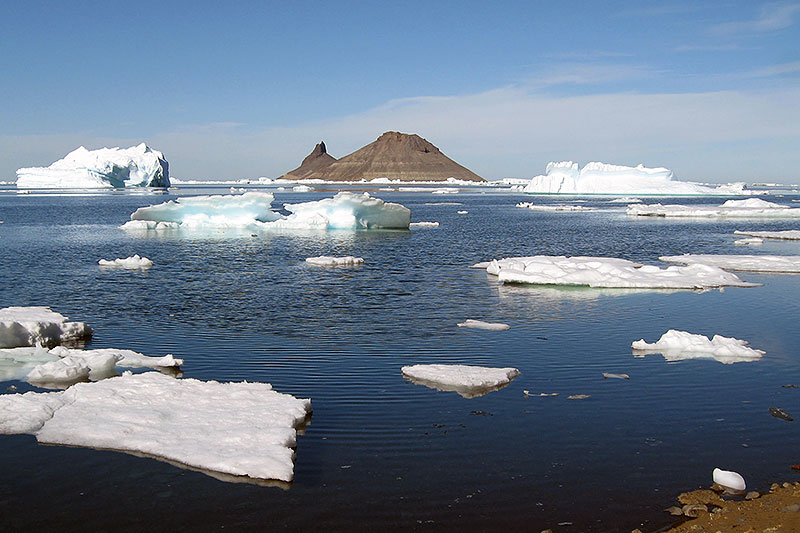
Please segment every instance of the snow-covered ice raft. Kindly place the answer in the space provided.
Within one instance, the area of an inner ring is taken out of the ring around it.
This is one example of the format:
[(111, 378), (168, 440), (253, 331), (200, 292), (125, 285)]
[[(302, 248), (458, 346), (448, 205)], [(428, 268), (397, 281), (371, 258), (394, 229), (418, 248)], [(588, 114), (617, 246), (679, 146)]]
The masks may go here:
[(474, 268), (485, 268), (488, 274), (495, 275), (500, 283), (509, 283), (617, 288), (690, 289), (706, 289), (729, 286), (749, 287), (758, 285), (743, 281), (735, 275), (715, 266), (701, 264), (684, 267), (673, 266), (663, 269), (656, 266), (646, 265), (618, 258), (549, 256), (532, 256), (528, 257), (512, 257), (473, 265)]
[(733, 234), (747, 236), (764, 239), (793, 240), (800, 240), (800, 230), (769, 231), (744, 231), (736, 230)]
[(81, 322), (70, 322), (65, 316), (53, 311), (48, 307), (35, 306), (29, 307), (22, 307), (14, 306), (0, 309), (0, 348), (9, 348), (31, 346), (46, 346), (51, 347), (64, 343), (74, 342), (86, 339), (92, 336), (92, 328)]
[(482, 367), (478, 366), (443, 364), (421, 364), (417, 365), (405, 366), (401, 369), (404, 376), (414, 383), (427, 386), (438, 390), (456, 392), (467, 399), (483, 395), (501, 388), (508, 384), (511, 380), (520, 374), (518, 369), (509, 367), (503, 368)]
[(712, 359), (725, 364), (731, 364), (739, 362), (759, 361), (766, 352), (750, 348), (747, 341), (716, 335), (710, 339), (702, 335), (676, 330), (669, 330), (661, 336), (659, 340), (653, 343), (648, 343), (643, 339), (633, 342), (631, 346), (635, 356), (643, 356), (649, 353), (661, 353), (667, 361), (674, 361), (701, 358)]
[(720, 268), (725, 270), (770, 273), (800, 273), (800, 256), (751, 255), (725, 255), (703, 254), (685, 254), (677, 256), (662, 256), (658, 258), (664, 262), (685, 264), (691, 266), (703, 265)]
[(339, 257), (333, 256), (318, 256), (316, 257), (310, 257), (305, 260), (309, 264), (317, 266), (356, 266), (364, 263), (364, 259), (359, 257), (349, 256), (343, 256)]
[(718, 206), (696, 205), (663, 205), (659, 203), (653, 204), (632, 204), (627, 207), (627, 214), (633, 216), (682, 217), (740, 218), (800, 218), (800, 209), (787, 207), (776, 203), (754, 198), (742, 200), (729, 200)]
[(142, 257), (135, 253), (134, 255), (126, 258), (119, 258), (112, 260), (108, 260), (102, 259), (98, 260), (98, 264), (103, 267), (110, 267), (128, 269), (134, 270), (139, 269), (150, 269), (153, 265), (153, 261), (145, 257)]
[(32, 433), (41, 443), (81, 446), (143, 454), (206, 471), (263, 480), (292, 481), (297, 428), (311, 411), (311, 401), (276, 392), (266, 383), (223, 383), (190, 379), (175, 379), (156, 372), (126, 375), (92, 383), (79, 383), (62, 392), (13, 394), (0, 395), (0, 434)]

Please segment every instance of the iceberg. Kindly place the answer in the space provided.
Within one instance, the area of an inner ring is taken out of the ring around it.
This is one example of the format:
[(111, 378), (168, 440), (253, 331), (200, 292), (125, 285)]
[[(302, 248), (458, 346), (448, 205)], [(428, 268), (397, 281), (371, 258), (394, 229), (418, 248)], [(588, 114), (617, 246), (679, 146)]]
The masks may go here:
[(737, 271), (775, 273), (800, 273), (800, 256), (749, 255), (724, 255), (702, 254), (686, 254), (677, 256), (662, 256), (658, 258), (664, 262), (684, 264), (692, 266), (702, 265), (716, 267), (726, 270)]
[(92, 328), (81, 322), (69, 322), (68, 318), (56, 312), (51, 311), (49, 307), (9, 307), (0, 309), (0, 348), (9, 348), (31, 346), (45, 346), (52, 347), (59, 344), (80, 341), (90, 338), (92, 334)]
[(647, 343), (642, 339), (633, 342), (631, 346), (635, 356), (643, 356), (649, 353), (661, 353), (667, 361), (674, 361), (699, 358), (710, 358), (725, 364), (731, 364), (739, 362), (759, 361), (766, 352), (750, 348), (747, 341), (716, 335), (711, 339), (702, 335), (676, 330), (668, 330), (656, 343)]
[(145, 257), (141, 257), (137, 254), (126, 258), (119, 258), (112, 260), (99, 259), (98, 264), (104, 267), (117, 267), (127, 269), (150, 269), (153, 265), (153, 261)]
[(307, 263), (318, 266), (356, 266), (364, 263), (364, 259), (359, 257), (347, 256), (340, 257), (326, 256), (320, 256), (316, 257), (310, 257), (306, 259)]
[(695, 183), (674, 180), (672, 171), (665, 168), (648, 168), (641, 165), (633, 167), (594, 162), (590, 162), (580, 169), (577, 163), (570, 161), (548, 162), (544, 175), (534, 176), (522, 192), (535, 194), (612, 195), (731, 195), (744, 194), (744, 184), (740, 183), (715, 187), (711, 187)]
[(404, 366), (401, 370), (403, 375), (414, 383), (427, 386), (439, 390), (456, 392), (462, 396), (468, 398), (480, 396), (503, 387), (520, 374), (518, 369), (509, 367), (505, 368), (497, 368), (462, 365), (438, 364), (417, 364), (419, 365)]
[(800, 240), (800, 230), (770, 231), (743, 231), (735, 230), (733, 234), (748, 236), (756, 238), (767, 239), (792, 240)]
[(160, 204), (137, 209), (131, 216), (131, 221), (121, 227), (127, 230), (154, 230), (184, 228), (246, 228), (250, 230), (339, 229), (351, 230), (374, 229), (409, 229), (410, 210), (399, 204), (385, 202), (366, 193), (339, 192), (332, 198), (294, 204), (284, 204), (284, 209), (291, 214), (286, 216), (272, 210), (273, 194), (265, 192), (254, 191), (238, 195), (222, 195), (183, 197)]
[(67, 188), (82, 189), (138, 187), (170, 187), (169, 164), (161, 152), (152, 149), (144, 143), (126, 149), (114, 148), (103, 148), (96, 150), (88, 150), (82, 146), (71, 152), (63, 158), (46, 167), (21, 168), (17, 170), (17, 188)]
[(745, 287), (759, 286), (756, 284), (743, 281), (735, 275), (717, 267), (701, 264), (692, 265), (685, 267), (669, 267), (665, 269), (650, 265), (644, 265), (619, 258), (547, 256), (532, 256), (530, 257), (514, 257), (475, 264), (473, 268), (485, 268), (488, 274), (497, 276), (499, 283), (514, 283), (544, 285), (583, 286), (604, 288), (692, 289), (692, 290), (717, 288), (726, 286)]
[(754, 198), (743, 200), (729, 200), (718, 206), (689, 206), (677, 204), (672, 205), (652, 204), (644, 204), (628, 205), (627, 214), (633, 216), (685, 217), (736, 218), (800, 218), (800, 209), (787, 207), (776, 203)]
[(268, 383), (224, 383), (191, 379), (175, 379), (156, 372), (128, 374), (100, 381), (76, 384), (64, 391), (0, 395), (0, 434), (30, 433), (41, 443), (98, 448), (141, 454), (203, 470), (208, 473), (220, 473), (254, 479), (292, 481), (297, 427), (303, 424), (311, 410), (311, 401), (276, 392)]

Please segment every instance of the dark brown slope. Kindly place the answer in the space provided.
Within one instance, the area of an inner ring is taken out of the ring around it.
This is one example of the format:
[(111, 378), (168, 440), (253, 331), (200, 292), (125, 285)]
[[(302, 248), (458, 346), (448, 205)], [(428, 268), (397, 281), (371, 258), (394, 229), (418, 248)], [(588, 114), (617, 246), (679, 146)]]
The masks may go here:
[(405, 134), (397, 132), (386, 132), (374, 142), (326, 166), (305, 175), (300, 179), (318, 179), (328, 181), (349, 181), (370, 180), (378, 178), (407, 181), (444, 181), (450, 178), (473, 181), (486, 181), (481, 177), (447, 157), (435, 146), (426, 140), (415, 134)]
[(337, 160), (328, 153), (324, 142), (320, 142), (309, 155), (305, 157), (299, 167), (285, 174), (280, 178), (296, 180), (307, 178), (312, 173), (323, 169), (335, 162)]

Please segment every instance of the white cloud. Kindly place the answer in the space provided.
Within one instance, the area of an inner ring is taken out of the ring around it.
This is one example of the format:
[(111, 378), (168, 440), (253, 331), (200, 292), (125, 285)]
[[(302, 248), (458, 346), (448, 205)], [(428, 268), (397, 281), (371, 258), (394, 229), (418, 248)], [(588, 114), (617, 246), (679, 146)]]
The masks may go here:
[(712, 27), (712, 32), (718, 34), (761, 33), (765, 33), (774, 31), (784, 29), (794, 24), (795, 15), (800, 11), (800, 4), (774, 3), (768, 3), (761, 7), (758, 17), (753, 20), (729, 22), (716, 25)]

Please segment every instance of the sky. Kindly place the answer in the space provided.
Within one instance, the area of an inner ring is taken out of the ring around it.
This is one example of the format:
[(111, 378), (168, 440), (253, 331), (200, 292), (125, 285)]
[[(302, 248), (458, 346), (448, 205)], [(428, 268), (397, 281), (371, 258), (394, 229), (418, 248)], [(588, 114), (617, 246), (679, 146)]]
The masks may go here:
[(455, 160), (487, 179), (543, 174), (547, 162), (567, 160), (671, 168), (677, 179), (719, 183), (734, 181), (800, 183), (800, 2), (716, 1), (478, 1), (329, 2), (104, 1), (58, 2), (3, 0), (0, 13), (0, 181), (14, 181), (16, 168), (48, 165), (76, 148), (126, 147), (145, 142), (169, 159), (171, 175), (182, 179), (234, 179), (278, 176), (292, 169), (323, 139), (333, 157), (342, 157), (390, 131), (420, 134)]

